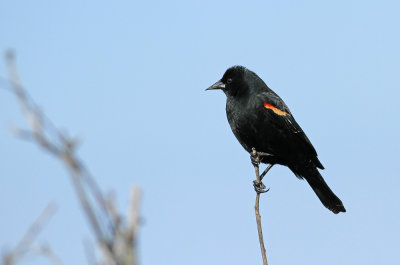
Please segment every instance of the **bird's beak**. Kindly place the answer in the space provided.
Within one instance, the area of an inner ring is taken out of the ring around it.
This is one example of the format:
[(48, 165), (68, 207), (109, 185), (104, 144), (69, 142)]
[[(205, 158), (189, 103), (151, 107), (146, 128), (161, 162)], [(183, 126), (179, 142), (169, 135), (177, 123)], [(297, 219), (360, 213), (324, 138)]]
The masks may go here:
[(221, 81), (219, 81), (217, 82), (205, 90), (210, 90), (223, 89), (225, 88), (225, 84)]

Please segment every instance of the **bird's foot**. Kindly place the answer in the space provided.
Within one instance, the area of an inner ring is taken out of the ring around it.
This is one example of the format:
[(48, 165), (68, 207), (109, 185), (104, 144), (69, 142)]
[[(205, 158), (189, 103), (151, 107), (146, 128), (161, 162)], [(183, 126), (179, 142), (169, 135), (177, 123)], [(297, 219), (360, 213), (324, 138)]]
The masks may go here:
[(260, 158), (263, 157), (272, 157), (272, 155), (267, 153), (261, 152), (257, 152), (255, 148), (253, 146), (252, 151), (250, 154), (251, 162), (253, 165), (254, 166), (258, 166), (260, 164), (261, 160)]
[(266, 186), (261, 182), (256, 181), (258, 180), (254, 180), (253, 183), (254, 188), (257, 193), (257, 194), (264, 193), (268, 192), (270, 189), (266, 189)]
[(254, 165), (252, 166), (258, 167), (260, 163), (260, 156), (259, 151), (258, 153), (254, 147), (252, 149), (251, 155), (250, 153), (251, 163)]

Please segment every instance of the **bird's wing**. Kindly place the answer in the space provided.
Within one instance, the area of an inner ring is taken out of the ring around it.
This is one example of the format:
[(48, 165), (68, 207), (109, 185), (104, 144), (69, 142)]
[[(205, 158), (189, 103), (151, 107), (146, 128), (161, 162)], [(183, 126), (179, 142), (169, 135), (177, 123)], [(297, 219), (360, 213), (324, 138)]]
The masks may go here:
[(268, 120), (274, 123), (280, 129), (289, 133), (302, 150), (309, 154), (311, 158), (317, 167), (323, 169), (323, 166), (320, 162), (317, 157), (317, 153), (310, 141), (296, 121), (292, 115), (288, 107), (278, 95), (272, 91), (268, 91), (261, 94), (260, 96), (262, 100), (264, 109), (264, 113), (268, 116)]

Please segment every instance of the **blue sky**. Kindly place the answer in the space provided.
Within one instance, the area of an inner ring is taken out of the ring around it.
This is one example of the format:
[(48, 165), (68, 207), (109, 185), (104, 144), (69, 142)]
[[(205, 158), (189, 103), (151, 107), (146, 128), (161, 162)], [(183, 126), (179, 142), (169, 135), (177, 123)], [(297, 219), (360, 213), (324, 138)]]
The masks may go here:
[[(251, 1), (77, 1), (4, 1), (0, 2), (0, 51), (15, 50), (23, 84), (56, 124), (83, 139), (79, 155), (86, 163), (104, 191), (115, 190), (122, 211), (128, 206), (129, 186), (139, 184), (143, 190), (142, 216), (144, 221), (140, 231), (139, 246), (141, 264), (261, 264), (254, 212), (253, 170), (248, 155), (237, 142), (229, 128), (225, 113), (225, 96), (220, 92), (204, 92), (205, 88), (218, 80), (229, 66), (240, 64), (254, 71), (283, 98), (317, 150), (325, 169), (322, 173), (329, 185), (342, 200), (348, 212), (336, 216), (324, 208), (306, 182), (298, 180), (286, 167), (273, 167), (265, 182), (272, 190), (261, 197), (260, 206), (269, 264), (334, 264), (394, 264), (398, 257), (400, 230), (398, 223), (400, 217), (399, 194), (400, 183), (398, 161), (400, 123), (398, 117), (400, 38), (398, 33), (400, 4), (396, 1)], [(90, 234), (64, 168), (54, 159), (31, 144), (18, 140), (7, 131), (9, 124), (23, 125), (16, 100), (6, 90), (0, 90), (0, 210), (0, 249), (5, 250), (14, 245), (48, 201), (56, 201), (60, 209), (37, 240), (52, 245), (66, 264), (87, 264), (82, 243)], [(44, 259), (31, 256), (20, 264), (46, 264)], [(6, 78), (5, 63), (0, 62), (0, 77)]]

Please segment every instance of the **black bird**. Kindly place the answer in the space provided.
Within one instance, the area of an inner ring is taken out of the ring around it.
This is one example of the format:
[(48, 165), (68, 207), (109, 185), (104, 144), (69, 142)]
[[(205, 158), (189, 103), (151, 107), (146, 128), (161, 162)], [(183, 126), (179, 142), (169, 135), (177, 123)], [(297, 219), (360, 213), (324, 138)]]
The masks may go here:
[(317, 169), (325, 169), (317, 157), (316, 151), (307, 137), (294, 118), (288, 107), (280, 97), (268, 87), (258, 75), (242, 66), (234, 66), (226, 70), (221, 80), (220, 80), (206, 90), (220, 89), (227, 95), (226, 110), (228, 121), (234, 134), (245, 150), (251, 153), (253, 148), (264, 155), (260, 156), (260, 162), (272, 165), (277, 164), (287, 166), (299, 178), (307, 181), (318, 197), (324, 206), (336, 214), (340, 212), (346, 212), (341, 200), (332, 192)]

